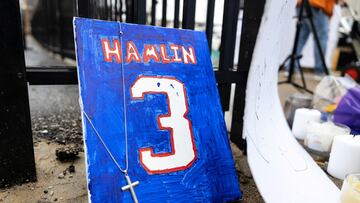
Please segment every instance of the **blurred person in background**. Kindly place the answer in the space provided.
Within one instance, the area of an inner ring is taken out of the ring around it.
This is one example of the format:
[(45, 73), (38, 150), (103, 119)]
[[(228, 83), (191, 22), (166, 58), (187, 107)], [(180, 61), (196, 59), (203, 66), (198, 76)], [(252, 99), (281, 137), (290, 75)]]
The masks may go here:
[[(326, 53), (329, 29), (329, 24), (331, 16), (332, 16), (335, 3), (344, 3), (340, 0), (308, 0), (311, 7), (313, 16), (312, 17), (317, 35), (318, 35), (321, 48), (324, 54)], [(296, 55), (300, 55), (310, 35), (311, 31), (311, 25), (309, 20), (306, 16), (307, 16), (306, 9), (304, 9), (303, 14), (305, 17), (302, 25), (299, 37), (298, 45)], [(315, 76), (314, 74), (314, 79), (319, 80), (325, 75), (322, 62), (320, 53), (316, 45), (314, 45), (314, 53), (315, 65), (314, 70)], [(296, 11), (299, 16), (300, 8), (303, 0), (297, 0), (297, 6)], [(289, 66), (288, 65), (285, 74), (289, 74), (288, 73)]]

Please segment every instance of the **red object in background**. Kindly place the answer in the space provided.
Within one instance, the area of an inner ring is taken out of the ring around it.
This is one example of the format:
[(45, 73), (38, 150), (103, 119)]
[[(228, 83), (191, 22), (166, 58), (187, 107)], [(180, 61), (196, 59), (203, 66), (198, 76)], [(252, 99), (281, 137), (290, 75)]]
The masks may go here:
[(342, 76), (344, 76), (346, 74), (353, 78), (353, 79), (359, 83), (360, 81), (360, 67), (351, 65), (347, 67), (342, 70)]

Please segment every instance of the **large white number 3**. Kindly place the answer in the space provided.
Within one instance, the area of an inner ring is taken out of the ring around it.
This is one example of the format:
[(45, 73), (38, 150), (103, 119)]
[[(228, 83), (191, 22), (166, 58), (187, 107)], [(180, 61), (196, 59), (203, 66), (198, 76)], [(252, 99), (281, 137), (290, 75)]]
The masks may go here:
[(171, 153), (161, 153), (155, 154), (152, 148), (142, 148), (139, 150), (140, 156), (140, 162), (146, 171), (151, 174), (168, 173), (187, 169), (193, 164), (197, 157), (196, 152), (196, 147), (194, 141), (191, 122), (190, 120), (186, 118), (188, 111), (186, 91), (183, 83), (174, 78), (157, 76), (159, 77), (149, 76), (140, 76), (136, 81), (131, 88), (131, 95), (133, 99), (144, 99), (144, 94), (164, 94), (167, 96), (168, 114), (164, 115), (160, 115), (157, 119), (159, 128), (162, 130), (170, 130)]

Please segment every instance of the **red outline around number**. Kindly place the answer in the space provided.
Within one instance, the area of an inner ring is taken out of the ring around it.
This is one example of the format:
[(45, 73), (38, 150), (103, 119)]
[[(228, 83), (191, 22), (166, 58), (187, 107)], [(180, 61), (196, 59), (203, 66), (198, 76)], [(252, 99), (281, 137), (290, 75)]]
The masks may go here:
[(182, 166), (169, 169), (159, 170), (154, 170), (154, 171), (149, 169), (143, 164), (141, 152), (146, 151), (150, 151), (152, 157), (163, 157), (170, 156), (175, 154), (173, 134), (173, 129), (170, 127), (163, 127), (160, 122), (160, 118), (165, 117), (171, 117), (170, 101), (167, 93), (162, 91), (161, 92), (153, 91), (143, 92), (141, 97), (135, 97), (132, 95), (132, 91), (130, 91), (131, 97), (134, 99), (144, 99), (144, 95), (147, 94), (165, 94), (167, 98), (168, 113), (163, 115), (159, 115), (157, 118), (157, 122), (160, 130), (166, 130), (170, 131), (170, 136), (171, 152), (169, 153), (163, 153), (155, 154), (152, 147), (151, 149), (151, 147), (139, 149), (139, 155), (140, 163), (149, 174), (157, 174), (174, 172), (178, 171), (185, 170), (191, 166), (193, 165), (197, 158), (197, 152), (192, 128), (192, 124), (191, 122), (186, 116), (189, 112), (187, 96), (185, 87), (183, 83), (175, 78), (163, 76), (141, 76), (136, 79), (136, 80), (131, 87), (131, 90), (133, 87), (139, 79), (144, 78), (163, 78), (167, 79), (174, 80), (182, 84), (183, 88), (185, 103), (186, 107), (186, 111), (183, 115), (183, 118), (187, 120), (188, 122), (188, 126), (190, 131), (192, 144), (193, 146), (194, 157), (192, 161), (187, 164), (186, 166)]

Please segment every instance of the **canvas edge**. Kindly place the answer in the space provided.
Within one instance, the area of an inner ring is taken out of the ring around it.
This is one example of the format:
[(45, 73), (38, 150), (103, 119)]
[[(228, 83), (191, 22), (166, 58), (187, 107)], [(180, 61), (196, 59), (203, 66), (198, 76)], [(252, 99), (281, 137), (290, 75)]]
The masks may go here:
[(88, 155), (87, 145), (85, 144), (86, 140), (86, 133), (84, 115), (83, 113), (84, 109), (83, 102), (81, 94), (81, 89), (80, 76), (78, 55), (77, 38), (76, 33), (78, 32), (76, 31), (77, 23), (78, 21), (83, 19), (84, 18), (74, 17), (73, 18), (73, 29), (74, 37), (75, 53), (77, 69), (78, 86), (79, 92), (79, 103), (82, 122), (82, 128), (84, 147), (84, 151), (85, 157), (84, 155), (85, 160), (86, 178), (87, 185), (88, 201), (89, 203), (93, 202), (91, 200), (91, 194), (89, 188), (88, 188), (90, 180), (89, 181), (88, 170), (88, 162), (87, 153)]
[[(77, 73), (79, 93), (79, 103), (81, 114), (82, 124), (82, 128), (84, 145), (86, 176), (88, 196), (88, 202), (92, 203), (91, 198), (91, 193), (88, 187), (90, 182), (88, 170), (89, 169), (87, 157), (88, 151), (86, 143), (86, 132), (84, 116), (83, 110), (84, 112), (83, 100), (81, 94), (81, 89), (79, 63), (78, 57), (77, 36), (77, 22), (82, 21), (90, 21), (107, 22), (111, 22), (104, 20), (94, 19), (79, 17), (73, 17), (73, 26), (74, 36), (75, 52), (77, 69)], [(236, 172), (235, 163), (234, 157), (232, 155), (230, 142), (227, 137), (228, 134), (226, 128), (226, 124), (224, 114), (221, 110), (220, 114), (222, 118), (224, 125), (225, 134), (230, 155), (231, 155), (232, 162), (234, 166), (234, 173), (237, 179), (239, 178)], [(184, 31), (189, 32), (194, 32), (198, 33), (203, 36), (204, 42), (207, 45), (207, 40), (206, 35), (204, 31), (191, 30), (185, 29), (179, 29), (167, 27), (156, 26), (146, 25), (142, 25), (142, 26), (159, 28), (164, 29), (169, 29), (176, 30), (184, 32)], [(216, 86), (217, 84), (215, 73), (211, 58), (211, 50), (206, 45), (209, 56), (208, 61), (209, 59), (209, 65), (212, 70), (211, 77)], [(239, 196), (225, 202), (231, 202), (241, 200), (243, 200), (243, 193), (241, 190), (241, 186), (238, 182), (238, 195)], [(216, 101), (221, 108), (220, 96), (218, 91), (216, 91), (217, 101)], [(132, 26), (137, 24), (114, 21), (123, 24), (131, 25)]]

